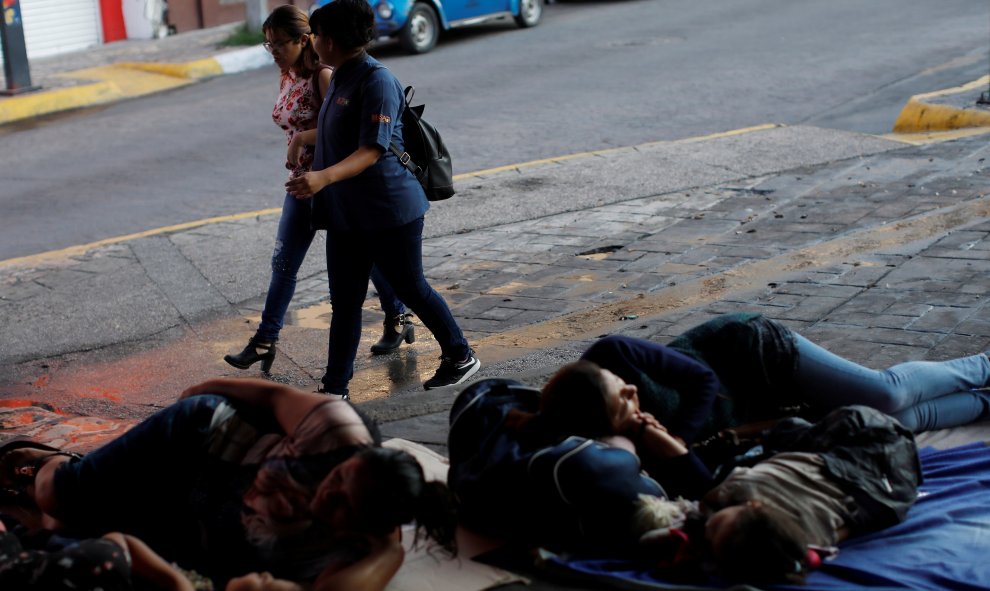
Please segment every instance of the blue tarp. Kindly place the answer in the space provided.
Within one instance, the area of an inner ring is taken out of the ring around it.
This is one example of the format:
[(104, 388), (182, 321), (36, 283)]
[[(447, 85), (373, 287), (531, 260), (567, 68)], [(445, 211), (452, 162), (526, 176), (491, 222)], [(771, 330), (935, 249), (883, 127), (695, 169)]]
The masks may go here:
[[(907, 589), (941, 591), (990, 590), (990, 448), (984, 442), (945, 450), (924, 449), (920, 453), (925, 481), (921, 488), (921, 495), (903, 523), (876, 533), (852, 539), (842, 544), (840, 554), (809, 575), (805, 586), (778, 586), (770, 588), (810, 591)], [(682, 589), (692, 587), (664, 582), (661, 572), (643, 568), (627, 561), (553, 558), (549, 562), (567, 570), (623, 588)], [(702, 585), (708, 588), (720, 588), (715, 585)]]

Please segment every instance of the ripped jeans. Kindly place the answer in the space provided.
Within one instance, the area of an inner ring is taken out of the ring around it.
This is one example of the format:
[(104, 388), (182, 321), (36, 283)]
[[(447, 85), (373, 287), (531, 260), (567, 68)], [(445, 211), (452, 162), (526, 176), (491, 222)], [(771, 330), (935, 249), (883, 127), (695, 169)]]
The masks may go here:
[[(287, 194), (284, 201), (271, 263), (272, 273), (260, 324), (255, 335), (256, 341), (271, 342), (277, 340), (284, 323), (284, 318), (295, 291), (298, 273), (315, 235), (310, 223), (310, 204), (308, 200), (299, 200)], [(375, 267), (372, 271), (371, 278), (386, 318), (393, 318), (405, 312), (405, 306)], [(333, 291), (331, 281), (330, 289), (331, 299)]]

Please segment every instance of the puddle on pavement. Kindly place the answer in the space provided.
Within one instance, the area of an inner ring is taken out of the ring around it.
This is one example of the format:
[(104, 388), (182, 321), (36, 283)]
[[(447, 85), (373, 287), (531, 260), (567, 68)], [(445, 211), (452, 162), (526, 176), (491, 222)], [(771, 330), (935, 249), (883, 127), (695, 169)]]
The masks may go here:
[[(316, 304), (287, 312), (284, 323), (288, 326), (321, 330), (329, 330), (332, 308), (329, 301), (322, 301)], [(381, 314), (377, 298), (369, 298), (363, 308), (364, 312)], [(260, 323), (261, 315), (244, 316), (254, 324)], [(367, 324), (367, 316), (364, 323)]]

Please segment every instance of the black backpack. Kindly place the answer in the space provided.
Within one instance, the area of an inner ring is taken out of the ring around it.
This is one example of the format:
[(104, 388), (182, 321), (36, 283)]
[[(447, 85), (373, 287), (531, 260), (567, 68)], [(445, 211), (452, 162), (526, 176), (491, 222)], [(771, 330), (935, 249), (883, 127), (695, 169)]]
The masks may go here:
[(400, 151), (393, 141), (389, 148), (404, 166), (417, 178), (423, 187), (429, 201), (438, 201), (447, 199), (454, 195), (452, 165), (450, 156), (439, 133), (434, 126), (421, 117), (426, 105), (410, 106), (415, 91), (414, 87), (410, 86), (405, 89), (405, 107), (402, 113), (404, 152)]

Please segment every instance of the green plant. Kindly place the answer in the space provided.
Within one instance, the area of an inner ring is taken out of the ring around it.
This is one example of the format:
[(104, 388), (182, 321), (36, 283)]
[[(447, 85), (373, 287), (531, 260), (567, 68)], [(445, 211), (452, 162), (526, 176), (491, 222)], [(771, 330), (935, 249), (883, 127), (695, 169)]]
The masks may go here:
[(227, 38), (220, 42), (220, 45), (225, 47), (234, 46), (240, 46), (257, 45), (263, 43), (265, 40), (264, 34), (259, 31), (249, 31), (245, 25), (241, 25), (232, 31)]

